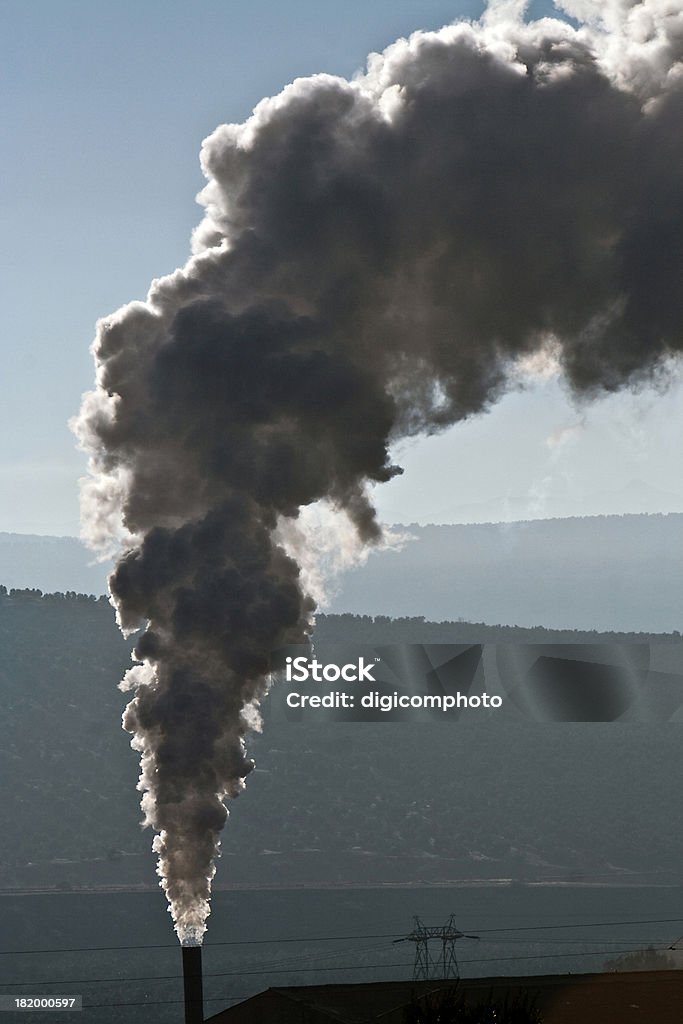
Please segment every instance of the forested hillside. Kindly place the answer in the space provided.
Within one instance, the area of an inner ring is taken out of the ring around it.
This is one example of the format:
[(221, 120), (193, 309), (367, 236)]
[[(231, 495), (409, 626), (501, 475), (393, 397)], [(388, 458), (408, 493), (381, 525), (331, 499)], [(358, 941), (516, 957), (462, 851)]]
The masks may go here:
[[(249, 743), (257, 764), (244, 795), (232, 805), (217, 883), (248, 881), (264, 884), (313, 881), (416, 880), (489, 877), (622, 879), (634, 871), (656, 881), (680, 877), (682, 727), (678, 725), (513, 723), (493, 716), (454, 723), (364, 723), (296, 724), (266, 708), (264, 731)], [(137, 762), (119, 723), (126, 697), (115, 686), (128, 665), (131, 643), (119, 635), (110, 605), (103, 599), (15, 592), (0, 594), (0, 675), (3, 725), (0, 854), (2, 885), (73, 885), (156, 881), (147, 851), (152, 837), (138, 827)], [(469, 624), (346, 616), (319, 616), (316, 642), (381, 643), (403, 642), (454, 643), (509, 640), (596, 641), (596, 634), (497, 629)]]

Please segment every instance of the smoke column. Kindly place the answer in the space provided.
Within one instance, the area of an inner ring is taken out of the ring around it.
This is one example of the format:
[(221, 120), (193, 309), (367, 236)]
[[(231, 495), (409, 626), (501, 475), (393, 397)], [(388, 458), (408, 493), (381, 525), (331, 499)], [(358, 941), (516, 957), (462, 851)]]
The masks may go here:
[(243, 737), (258, 725), (271, 648), (306, 639), (314, 609), (294, 553), (302, 548), (302, 510), (321, 502), (344, 513), (364, 546), (381, 538), (368, 488), (400, 471), (389, 462), (389, 445), (400, 437), (438, 431), (490, 407), (518, 378), (520, 365), (558, 364), (576, 395), (588, 396), (660, 380), (683, 347), (683, 14), (678, 0), (567, 0), (561, 5), (581, 26), (553, 19), (524, 24), (524, 2), (506, 0), (491, 5), (481, 22), (457, 24), (397, 41), (351, 81), (327, 75), (297, 80), (276, 97), (263, 100), (245, 124), (220, 126), (202, 145), (201, 160), (208, 183), (199, 198), (205, 209), (187, 266), (153, 283), (146, 301), (132, 303), (99, 322), (95, 344), (97, 387), (85, 397), (74, 429), (91, 457), (91, 476), (82, 491), (84, 534), (93, 546), (117, 545), (121, 553), (109, 585), (122, 630), (142, 630), (123, 687), (133, 692), (123, 721), (140, 756), (143, 820), (154, 829), (158, 869), (181, 942), (201, 942), (227, 798), (238, 795), (251, 768)]

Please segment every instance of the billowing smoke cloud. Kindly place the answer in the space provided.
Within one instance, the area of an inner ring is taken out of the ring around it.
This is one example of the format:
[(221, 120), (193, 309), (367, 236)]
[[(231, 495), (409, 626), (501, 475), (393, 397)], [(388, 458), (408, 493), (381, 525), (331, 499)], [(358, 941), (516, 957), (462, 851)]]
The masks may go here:
[(490, 407), (530, 361), (558, 360), (572, 389), (587, 396), (657, 378), (683, 346), (683, 17), (679, 2), (565, 2), (564, 10), (589, 22), (579, 29), (557, 19), (522, 24), (523, 2), (494, 3), (481, 23), (463, 23), (398, 41), (351, 81), (326, 75), (300, 80), (259, 104), (246, 124), (220, 126), (202, 145), (205, 217), (194, 236), (194, 255), (183, 269), (153, 283), (146, 303), (133, 303), (100, 322), (94, 348), (98, 387), (86, 397), (75, 428), (92, 459), (92, 479), (83, 489), (84, 530), (93, 544), (119, 539), (125, 550), (109, 582), (122, 628), (143, 628), (125, 685), (135, 693), (123, 720), (141, 754), (144, 820), (155, 829), (160, 874), (181, 941), (201, 940), (226, 799), (239, 793), (250, 768), (243, 737), (257, 723), (271, 648), (305, 639), (314, 611), (292, 552), (302, 548), (299, 509), (322, 501), (345, 512), (366, 545), (380, 538), (367, 487), (393, 476), (388, 447), (397, 437), (438, 430)]

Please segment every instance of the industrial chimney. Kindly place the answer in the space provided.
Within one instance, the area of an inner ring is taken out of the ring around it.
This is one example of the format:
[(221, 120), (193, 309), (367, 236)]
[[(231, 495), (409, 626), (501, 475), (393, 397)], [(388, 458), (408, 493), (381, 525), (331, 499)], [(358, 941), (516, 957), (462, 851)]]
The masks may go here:
[(200, 945), (182, 945), (182, 951), (185, 1015), (185, 1024), (203, 1024), (204, 1017), (203, 1010), (202, 961)]

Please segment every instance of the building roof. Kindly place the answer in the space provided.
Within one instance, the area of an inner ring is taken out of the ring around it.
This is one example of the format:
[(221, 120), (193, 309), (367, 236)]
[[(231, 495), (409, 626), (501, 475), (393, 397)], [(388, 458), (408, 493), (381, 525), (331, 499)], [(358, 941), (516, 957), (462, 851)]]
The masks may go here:
[[(489, 996), (499, 1000), (522, 993), (536, 994), (545, 1024), (603, 1024), (607, 1021), (626, 1021), (630, 1024), (680, 1024), (683, 1019), (683, 972), (670, 970), (581, 975), (547, 975), (527, 977), (462, 979), (460, 987), (468, 1001), (476, 1002)], [(208, 1018), (205, 1024), (314, 1024), (403, 1024), (403, 1010), (415, 996), (423, 996), (440, 988), (451, 987), (453, 982), (426, 982), (401, 981), (363, 984), (304, 986), (272, 988)]]

